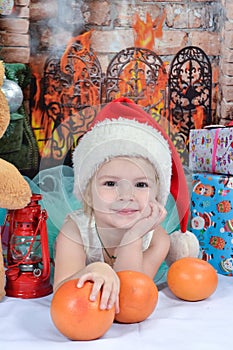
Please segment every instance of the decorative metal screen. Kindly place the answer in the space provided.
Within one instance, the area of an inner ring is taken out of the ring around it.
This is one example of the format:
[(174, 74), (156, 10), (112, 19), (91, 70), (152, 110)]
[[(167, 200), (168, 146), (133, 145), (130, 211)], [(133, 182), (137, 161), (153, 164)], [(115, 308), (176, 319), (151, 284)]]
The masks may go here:
[(188, 138), (190, 129), (203, 126), (211, 123), (211, 98), (212, 80), (211, 67), (208, 57), (199, 47), (187, 47), (179, 51), (171, 63), (168, 75), (164, 62), (151, 50), (135, 47), (126, 48), (115, 55), (110, 62), (104, 75), (98, 59), (85, 40), (75, 40), (63, 51), (56, 55), (50, 55), (45, 64), (44, 71), (42, 101), (43, 106), (40, 112), (40, 125), (34, 128), (37, 133), (37, 140), (43, 144), (41, 157), (49, 159), (49, 164), (66, 163), (71, 163), (71, 152), (101, 107), (101, 104), (108, 102), (120, 96), (128, 97), (141, 106), (157, 120), (165, 129), (172, 139), (185, 163), (187, 159)]
[(186, 163), (187, 159), (189, 135), (190, 129), (198, 128), (202, 128), (207, 125), (211, 124), (212, 119), (211, 112), (212, 78), (212, 71), (210, 62), (203, 50), (198, 47), (190, 46), (184, 48), (178, 52), (171, 63), (168, 82), (168, 108), (169, 116), (170, 136), (173, 140), (180, 154), (183, 154), (184, 160)]
[(142, 106), (150, 114), (158, 120), (165, 112), (165, 100), (164, 98), (167, 80), (167, 74), (162, 60), (152, 51), (148, 49), (133, 47), (122, 50), (114, 56), (107, 69), (106, 76), (106, 103), (120, 96), (128, 97), (136, 103)]
[(101, 102), (102, 74), (100, 63), (93, 51), (85, 47), (80, 41), (71, 44), (68, 50), (55, 56), (51, 55), (46, 61), (44, 69), (44, 83), (43, 100), (44, 108), (43, 119), (43, 127), (44, 131), (43, 135), (47, 150), (50, 154), (44, 156), (48, 156), (50, 164), (64, 162), (65, 157), (70, 163), (70, 154), (78, 139), (86, 130), (98, 111)]

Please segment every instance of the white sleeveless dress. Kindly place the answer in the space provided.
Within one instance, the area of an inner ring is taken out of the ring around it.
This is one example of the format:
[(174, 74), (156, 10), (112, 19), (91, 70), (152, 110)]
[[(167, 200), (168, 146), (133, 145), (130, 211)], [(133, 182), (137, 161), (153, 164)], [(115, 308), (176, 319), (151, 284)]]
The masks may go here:
[[(86, 264), (88, 264), (99, 261), (104, 261), (103, 251), (100, 240), (99, 240), (96, 229), (94, 218), (91, 219), (84, 214), (83, 209), (78, 209), (67, 215), (61, 230), (64, 235), (75, 242), (83, 245), (86, 255)], [(143, 251), (145, 251), (149, 246), (153, 235), (153, 231), (151, 231), (143, 236)], [(81, 242), (79, 241), (80, 237), (77, 233), (79, 229), (81, 237)]]

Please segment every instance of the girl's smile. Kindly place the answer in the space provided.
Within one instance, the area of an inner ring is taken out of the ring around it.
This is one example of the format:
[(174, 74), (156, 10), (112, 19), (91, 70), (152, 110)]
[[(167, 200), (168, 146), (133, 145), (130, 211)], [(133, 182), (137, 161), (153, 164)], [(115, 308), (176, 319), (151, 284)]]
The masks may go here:
[(133, 214), (137, 212), (137, 210), (135, 210), (128, 208), (124, 208), (126, 209), (118, 210), (116, 212), (117, 214), (124, 215), (129, 215)]

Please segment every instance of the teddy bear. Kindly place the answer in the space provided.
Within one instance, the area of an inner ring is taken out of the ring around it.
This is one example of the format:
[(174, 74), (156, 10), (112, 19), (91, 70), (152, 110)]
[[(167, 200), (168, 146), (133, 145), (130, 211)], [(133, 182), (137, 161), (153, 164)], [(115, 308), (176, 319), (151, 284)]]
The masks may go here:
[[(28, 183), (16, 167), (10, 163), (0, 158), (0, 207), (9, 210), (20, 209), (26, 206), (30, 201), (32, 195), (30, 187)], [(0, 61), (0, 137), (1, 139), (6, 130), (10, 122), (10, 111), (8, 103), (6, 98), (4, 94), (1, 89), (3, 82), (5, 70), (3, 61)], [(5, 294), (5, 275), (3, 259), (2, 255), (2, 251), (1, 238), (0, 241), (0, 301)]]

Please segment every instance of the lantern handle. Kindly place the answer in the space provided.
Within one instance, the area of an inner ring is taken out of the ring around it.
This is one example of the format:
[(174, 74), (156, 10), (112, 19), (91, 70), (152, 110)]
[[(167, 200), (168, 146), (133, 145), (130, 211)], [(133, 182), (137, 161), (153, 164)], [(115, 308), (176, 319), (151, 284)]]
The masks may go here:
[(43, 278), (47, 279), (50, 275), (50, 259), (49, 254), (48, 235), (47, 230), (46, 221), (48, 217), (47, 212), (44, 208), (42, 211), (41, 209), (40, 222), (41, 228), (40, 232), (41, 238), (42, 258), (43, 265), (42, 278)]

